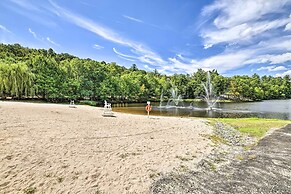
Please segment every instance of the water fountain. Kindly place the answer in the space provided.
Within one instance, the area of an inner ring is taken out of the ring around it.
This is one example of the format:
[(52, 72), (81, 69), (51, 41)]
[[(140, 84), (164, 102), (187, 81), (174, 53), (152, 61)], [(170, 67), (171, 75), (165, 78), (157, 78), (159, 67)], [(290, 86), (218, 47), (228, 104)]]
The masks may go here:
[(161, 108), (162, 107), (163, 99), (163, 90), (162, 90), (160, 98), (160, 103), (159, 107)]
[(214, 88), (211, 82), (211, 79), (210, 72), (207, 72), (207, 79), (205, 83), (203, 82), (201, 83), (205, 91), (205, 95), (203, 96), (204, 100), (207, 104), (207, 108), (202, 108), (195, 106), (194, 107), (194, 102), (190, 103), (190, 105), (188, 106), (184, 106), (183, 100), (181, 95), (179, 93), (178, 89), (175, 85), (171, 83), (171, 88), (168, 90), (170, 95), (168, 99), (168, 101), (166, 105), (163, 105), (164, 99), (164, 97), (163, 90), (160, 97), (160, 103), (159, 108), (162, 109), (167, 109), (171, 108), (180, 109), (186, 109), (198, 111), (203, 111), (208, 110), (206, 111), (213, 110), (213, 109), (219, 98), (215, 96), (214, 92)]
[(169, 89), (169, 91), (171, 95), (171, 96), (168, 101), (167, 106), (168, 107), (178, 106), (180, 102), (183, 102), (182, 96), (178, 94), (178, 90), (176, 86), (171, 86), (173, 87)]
[(178, 106), (179, 104), (179, 103), (183, 102), (182, 96), (179, 94), (178, 93), (178, 88), (172, 83), (171, 82), (169, 77), (167, 80), (171, 86), (171, 87), (168, 91), (170, 95), (169, 97), (168, 95), (168, 100), (166, 105), (163, 105), (164, 99), (164, 94), (162, 89), (160, 100), (159, 108), (162, 109), (167, 108), (165, 109), (174, 108), (182, 108), (182, 106)]
[(207, 79), (205, 83), (202, 82), (202, 85), (205, 91), (205, 94), (207, 94), (203, 96), (208, 106), (208, 110), (212, 110), (214, 107), (216, 103), (219, 98), (215, 96), (213, 89), (213, 86), (211, 82), (211, 76), (209, 70), (207, 73)]
[[(160, 97), (160, 102), (158, 106), (153, 108), (153, 114), (166, 116), (193, 117), (203, 117), (226, 118), (253, 117), (273, 118), (277, 118), (290, 120), (290, 110), (286, 104), (290, 104), (291, 100), (284, 100), (281, 104), (277, 101), (271, 103), (272, 109), (264, 107), (269, 107), (269, 102), (243, 103), (220, 103), (219, 107), (215, 105), (220, 97), (215, 96), (215, 90), (214, 86), (211, 81), (211, 77), (209, 72), (207, 72), (207, 78), (205, 82), (201, 82), (201, 85), (205, 91), (203, 103), (199, 100), (195, 100), (191, 103), (183, 100), (179, 92), (178, 88), (173, 85), (170, 81), (170, 79), (167, 79), (167, 83), (168, 87), (166, 92), (162, 91)], [(144, 104), (140, 106), (134, 106), (129, 112), (130, 107), (124, 107), (126, 111), (124, 112), (137, 113), (139, 110), (141, 115), (145, 113)], [(262, 108), (265, 110), (262, 113)], [(276, 111), (272, 112), (274, 108)], [(260, 104), (263, 103), (263, 106)]]

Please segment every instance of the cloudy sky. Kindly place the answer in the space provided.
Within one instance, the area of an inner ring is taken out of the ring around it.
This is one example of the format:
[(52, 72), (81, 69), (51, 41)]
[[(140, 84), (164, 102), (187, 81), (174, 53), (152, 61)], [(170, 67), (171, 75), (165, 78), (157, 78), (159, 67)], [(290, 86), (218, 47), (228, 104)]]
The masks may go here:
[(66, 52), (84, 58), (91, 58), (99, 61), (114, 62), (129, 68), (132, 64), (137, 64), (138, 68), (150, 71), (157, 68), (160, 72), (169, 74), (178, 73), (193, 73), (199, 68), (208, 69), (217, 69), (219, 73), (228, 76), (239, 74), (252, 74), (282, 76), (291, 74), (291, 0), (161, 0), (157, 1), (151, 0), (125, 0), (119, 1), (111, 0), (0, 0), (0, 43), (19, 43), (24, 46), (36, 48), (53, 48), (57, 53)]

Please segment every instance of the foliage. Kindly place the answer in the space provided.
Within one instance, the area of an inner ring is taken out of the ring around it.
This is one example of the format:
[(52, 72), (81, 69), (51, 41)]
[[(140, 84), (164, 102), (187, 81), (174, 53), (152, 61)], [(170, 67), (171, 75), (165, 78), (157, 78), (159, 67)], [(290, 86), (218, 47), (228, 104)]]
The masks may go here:
[(78, 103), (82, 105), (96, 106), (96, 104), (97, 106), (96, 101), (84, 100), (82, 100)]
[[(81, 59), (66, 53), (57, 54), (52, 50), (24, 48), (18, 44), (10, 45), (0, 44), (0, 98), (11, 97), (18, 99), (30, 98), (44, 99), (49, 101), (84, 100), (100, 101), (106, 99), (118, 102), (126, 101), (131, 102), (145, 101), (149, 99), (158, 100), (162, 92), (165, 97), (170, 96), (169, 91), (170, 87), (175, 86), (184, 99), (197, 99), (204, 95), (204, 90), (201, 83), (206, 81), (206, 71), (200, 69), (196, 72), (192, 74), (176, 74), (169, 76), (161, 74), (156, 70), (152, 72), (147, 72), (143, 70), (139, 70), (135, 63), (129, 68), (122, 67), (113, 62), (112, 63), (100, 62), (89, 59)], [(286, 99), (291, 97), (291, 87), (290, 76), (280, 77), (265, 76), (261, 77), (255, 74), (252, 76), (242, 76), (224, 77), (218, 74), (215, 69), (210, 72), (217, 97), (221, 95), (221, 99), (242, 100)]]

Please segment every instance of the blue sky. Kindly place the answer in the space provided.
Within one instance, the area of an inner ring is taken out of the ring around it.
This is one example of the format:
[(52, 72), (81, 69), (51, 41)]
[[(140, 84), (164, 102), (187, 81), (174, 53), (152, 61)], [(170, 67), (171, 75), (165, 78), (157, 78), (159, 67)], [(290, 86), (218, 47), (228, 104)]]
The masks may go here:
[(53, 48), (57, 53), (66, 52), (82, 58), (91, 58), (99, 61), (116, 62), (121, 66), (129, 67), (133, 64), (137, 64), (138, 68), (150, 71), (156, 69), (162, 73), (170, 74), (177, 73), (193, 73), (199, 68), (206, 70), (217, 69), (220, 74), (228, 76), (245, 74), (250, 75), (254, 74), (280, 76), (291, 75), (291, 0), (170, 0), (151, 1), (147, 0), (126, 0), (120, 1), (110, 0), (0, 0), (0, 43), (19, 43), (24, 46), (36, 48)]

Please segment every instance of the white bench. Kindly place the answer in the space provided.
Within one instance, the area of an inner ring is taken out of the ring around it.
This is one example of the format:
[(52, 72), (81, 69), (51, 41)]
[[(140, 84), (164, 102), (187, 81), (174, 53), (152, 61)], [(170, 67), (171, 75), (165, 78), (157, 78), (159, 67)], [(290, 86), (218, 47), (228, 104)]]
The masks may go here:
[(107, 103), (106, 99), (104, 102), (104, 107), (102, 116), (107, 117), (114, 117), (114, 115), (112, 111), (111, 103)]
[(76, 108), (75, 103), (74, 105), (74, 100), (71, 100), (70, 103), (69, 107), (72, 108)]
[(107, 103), (106, 99), (104, 102), (104, 108), (111, 108), (111, 103)]

